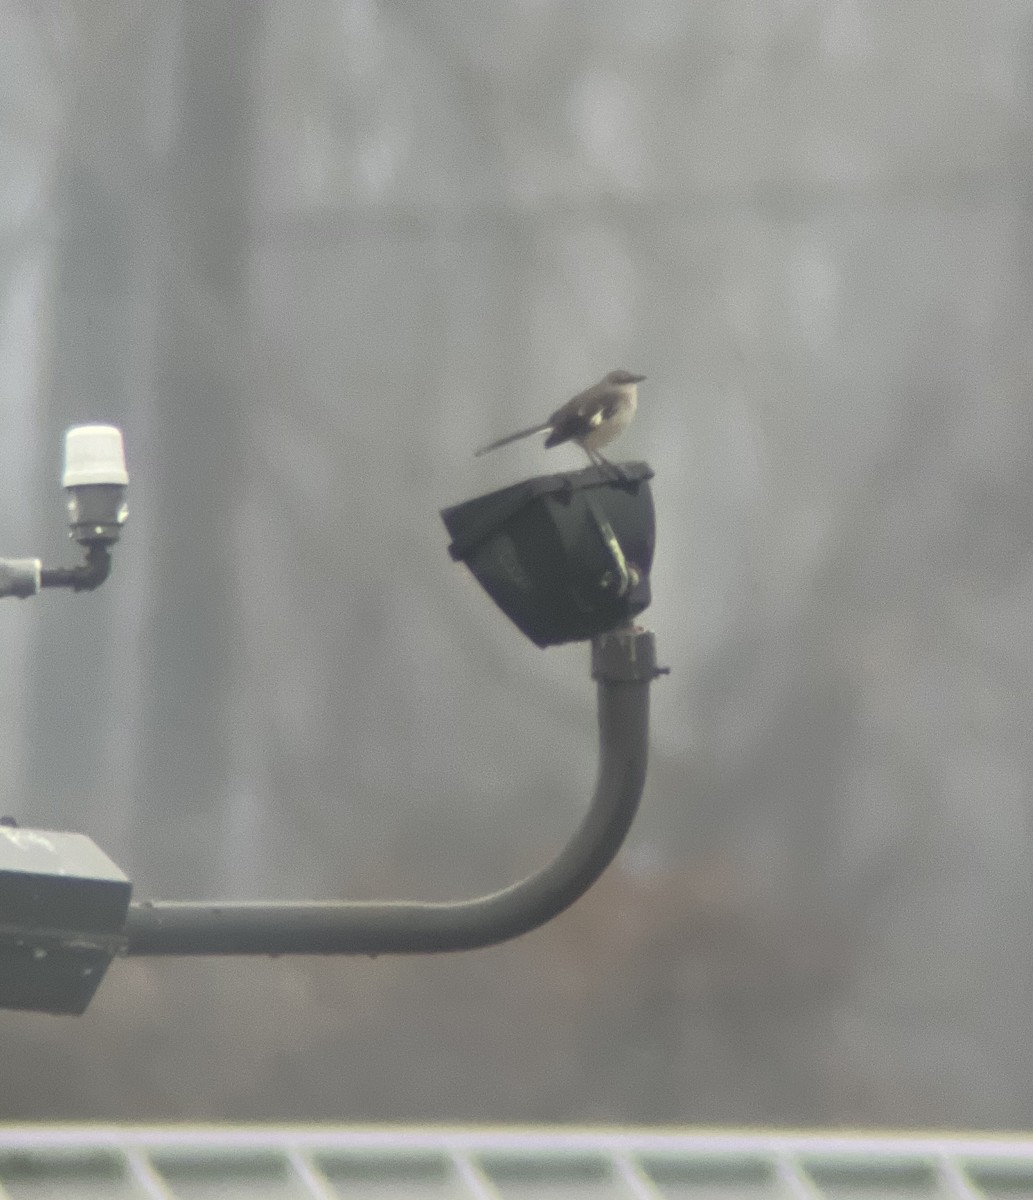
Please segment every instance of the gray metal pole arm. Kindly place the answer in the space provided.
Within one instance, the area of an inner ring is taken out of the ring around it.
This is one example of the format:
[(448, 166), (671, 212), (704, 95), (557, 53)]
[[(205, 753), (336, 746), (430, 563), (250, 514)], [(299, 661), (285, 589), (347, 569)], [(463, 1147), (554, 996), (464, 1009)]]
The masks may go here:
[(223, 903), (145, 901), (132, 904), (125, 924), (128, 955), (388, 954), (435, 953), (474, 949), (512, 939), (549, 921), (585, 893), (615, 857), (634, 819), (644, 785), (647, 761), (649, 684), (658, 673), (653, 633), (625, 628), (593, 639), (592, 672), (597, 681), (600, 736), (599, 776), (589, 811), (571, 841), (553, 862), (527, 879), (492, 895), (454, 903), (388, 902), (353, 902)]

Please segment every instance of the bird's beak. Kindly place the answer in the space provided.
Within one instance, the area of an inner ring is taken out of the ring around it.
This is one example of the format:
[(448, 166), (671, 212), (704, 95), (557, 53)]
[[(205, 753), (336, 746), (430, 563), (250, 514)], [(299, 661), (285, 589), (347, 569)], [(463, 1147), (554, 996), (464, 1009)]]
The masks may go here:
[(643, 375), (631, 375), (630, 380), (633, 383), (637, 383), (645, 380), (647, 377)]

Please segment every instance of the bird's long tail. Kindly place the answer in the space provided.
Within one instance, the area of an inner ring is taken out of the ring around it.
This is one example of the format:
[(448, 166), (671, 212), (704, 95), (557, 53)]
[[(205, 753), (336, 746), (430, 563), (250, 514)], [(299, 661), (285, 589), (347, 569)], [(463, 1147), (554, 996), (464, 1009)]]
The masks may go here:
[(547, 430), (552, 427), (551, 422), (544, 422), (511, 434), (490, 443), (475, 451), (475, 456), (479, 456), (516, 440)]

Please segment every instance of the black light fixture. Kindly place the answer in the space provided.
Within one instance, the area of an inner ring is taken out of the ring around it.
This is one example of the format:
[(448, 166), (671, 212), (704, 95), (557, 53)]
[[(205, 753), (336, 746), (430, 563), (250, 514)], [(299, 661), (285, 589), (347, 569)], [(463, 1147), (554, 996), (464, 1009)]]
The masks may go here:
[(114, 956), (126, 946), (124, 927), (132, 888), (126, 876), (88, 837), (77, 833), (18, 828), (9, 817), (0, 822), (0, 1008), (78, 1015), (86, 1009)]
[(443, 510), (441, 516), (453, 540), (448, 550), (454, 559), (465, 562), (490, 596), (523, 633), (540, 647), (587, 639), (626, 624), (650, 605), (649, 577), (655, 545), (655, 518), (649, 481), (654, 473), (646, 463), (629, 463), (612, 472), (594, 466), (578, 472), (537, 477)]

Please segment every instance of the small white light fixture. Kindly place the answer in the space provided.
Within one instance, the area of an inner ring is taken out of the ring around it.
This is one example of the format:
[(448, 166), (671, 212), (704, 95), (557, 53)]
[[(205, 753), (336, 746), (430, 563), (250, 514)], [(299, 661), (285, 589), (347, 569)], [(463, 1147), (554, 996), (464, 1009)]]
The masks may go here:
[(112, 425), (92, 424), (70, 427), (65, 434), (65, 456), (62, 482), (68, 494), (67, 504), (71, 537), (84, 545), (117, 541), (128, 514), (125, 492), (129, 481), (121, 430)]

